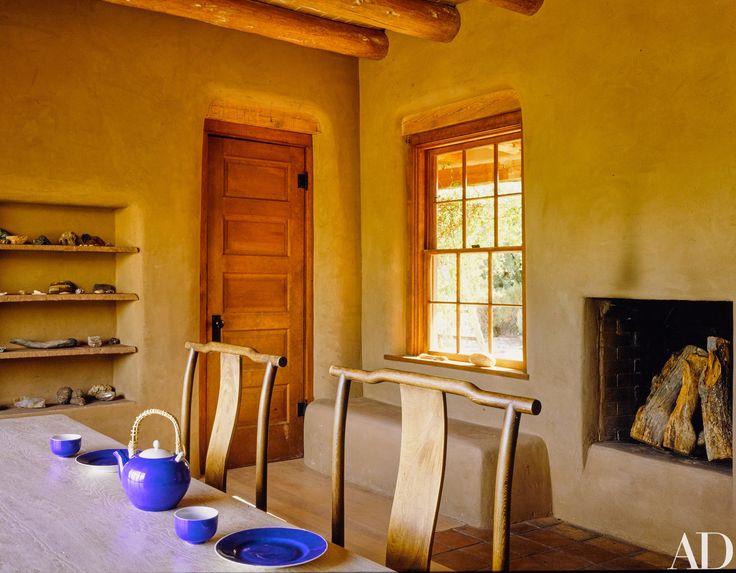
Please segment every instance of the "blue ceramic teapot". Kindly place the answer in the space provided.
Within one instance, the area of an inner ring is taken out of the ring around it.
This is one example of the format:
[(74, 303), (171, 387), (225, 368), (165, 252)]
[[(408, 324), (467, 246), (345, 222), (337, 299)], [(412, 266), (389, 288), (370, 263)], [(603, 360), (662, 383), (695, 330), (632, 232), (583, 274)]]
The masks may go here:
[[(162, 410), (150, 409), (141, 413), (134, 422), (128, 447), (128, 452), (117, 451), (113, 453), (118, 462), (118, 472), (125, 493), (134, 506), (145, 511), (163, 511), (175, 507), (186, 493), (191, 479), (189, 466), (184, 456), (178, 423), (172, 415)], [(136, 452), (138, 427), (141, 420), (152, 414), (162, 415), (172, 422), (176, 433), (176, 452), (172, 453), (159, 447), (159, 441), (155, 440), (152, 448)]]

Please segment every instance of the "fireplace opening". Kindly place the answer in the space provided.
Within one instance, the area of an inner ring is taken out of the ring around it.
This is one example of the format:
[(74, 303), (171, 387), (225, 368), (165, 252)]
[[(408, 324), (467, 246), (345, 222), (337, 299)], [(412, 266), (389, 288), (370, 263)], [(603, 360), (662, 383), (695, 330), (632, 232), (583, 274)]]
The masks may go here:
[[(730, 464), (731, 439), (733, 388), (731, 360), (733, 333), (733, 303), (720, 301), (643, 300), (606, 298), (589, 299), (589, 306), (596, 314), (595, 340), (588, 347), (594, 352), (597, 363), (599, 404), (598, 415), (598, 442), (646, 443), (656, 448), (691, 459), (711, 460), (718, 464)], [(712, 399), (708, 391), (714, 381), (721, 390), (718, 420), (714, 426)], [(713, 440), (719, 437), (723, 443), (727, 437), (729, 453), (718, 452)], [(633, 425), (637, 440), (631, 438)], [(708, 350), (714, 351), (709, 363)], [(716, 436), (716, 425), (723, 436)], [(656, 392), (652, 392), (654, 379)]]

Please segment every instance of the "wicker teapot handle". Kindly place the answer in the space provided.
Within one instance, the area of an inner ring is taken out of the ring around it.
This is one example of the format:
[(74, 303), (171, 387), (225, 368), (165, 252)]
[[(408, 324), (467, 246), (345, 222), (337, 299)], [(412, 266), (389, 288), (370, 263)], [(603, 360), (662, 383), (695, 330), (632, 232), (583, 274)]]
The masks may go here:
[(161, 415), (171, 421), (175, 430), (175, 454), (184, 453), (182, 447), (180, 430), (179, 425), (175, 417), (171, 414), (163, 410), (153, 408), (155, 409), (148, 409), (140, 413), (135, 420), (131, 430), (131, 438), (128, 447), (128, 452), (130, 457), (133, 457), (137, 448), (138, 434), (138, 427), (141, 421), (146, 417), (153, 414)]

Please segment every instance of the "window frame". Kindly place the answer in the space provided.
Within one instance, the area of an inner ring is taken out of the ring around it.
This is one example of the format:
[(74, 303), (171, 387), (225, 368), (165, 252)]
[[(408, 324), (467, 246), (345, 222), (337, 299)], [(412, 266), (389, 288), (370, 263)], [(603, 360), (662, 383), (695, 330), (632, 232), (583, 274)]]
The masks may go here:
[[(434, 192), (427, 186), (434, 181), (434, 167), (430, 159), (440, 151), (450, 151), (454, 146), (471, 144), (476, 141), (493, 138), (495, 143), (508, 139), (520, 138), (522, 142), (522, 189), (521, 196), (522, 214), (521, 245), (517, 247), (502, 247), (482, 248), (479, 252), (511, 250), (522, 251), (522, 361), (496, 358), (496, 367), (526, 373), (527, 363), (527, 331), (526, 274), (527, 265), (525, 232), (524, 145), (520, 110), (507, 113), (418, 133), (407, 137), (409, 155), (407, 179), (408, 183), (408, 208), (410, 239), (409, 253), (407, 349), (409, 356), (430, 355), (441, 356), (453, 361), (471, 365), (466, 355), (430, 351), (428, 322), (430, 301), (431, 253), (436, 251), (433, 244), (433, 230)], [(498, 188), (494, 194), (494, 205), (498, 199)], [(478, 249), (462, 249), (463, 251), (472, 252)], [(488, 309), (492, 309), (492, 302), (489, 298)], [(448, 253), (458, 250), (449, 248)], [(493, 231), (497, 234), (497, 223)]]

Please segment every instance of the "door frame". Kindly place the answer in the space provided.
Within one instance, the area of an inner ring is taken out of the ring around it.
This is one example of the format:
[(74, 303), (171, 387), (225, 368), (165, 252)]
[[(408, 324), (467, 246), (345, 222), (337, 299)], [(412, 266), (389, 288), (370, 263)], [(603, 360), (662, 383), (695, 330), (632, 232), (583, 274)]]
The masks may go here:
[[(208, 216), (208, 137), (212, 135), (250, 141), (305, 148), (305, 168), (308, 175), (308, 187), (305, 191), (305, 263), (304, 370), (303, 374), (304, 388), (304, 400), (313, 401), (313, 146), (311, 134), (294, 132), (234, 123), (212, 119), (205, 119), (203, 136), (201, 205), (200, 212), (200, 272), (199, 335), (200, 341), (206, 342), (210, 326), (207, 308), (208, 276), (207, 258)], [(206, 456), (206, 425), (207, 397), (206, 393), (207, 369), (200, 363), (198, 382), (199, 424), (198, 435), (200, 462), (202, 469)]]

